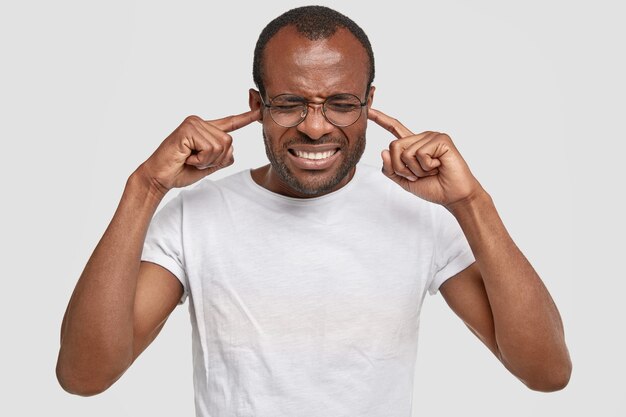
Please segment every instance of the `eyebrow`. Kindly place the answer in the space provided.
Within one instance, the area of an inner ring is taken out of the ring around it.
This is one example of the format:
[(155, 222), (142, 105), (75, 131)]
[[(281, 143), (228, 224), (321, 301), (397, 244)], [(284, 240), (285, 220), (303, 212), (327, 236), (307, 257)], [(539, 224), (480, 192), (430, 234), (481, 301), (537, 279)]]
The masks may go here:
[(359, 98), (356, 95), (348, 93), (341, 93), (337, 94), (334, 94), (328, 97), (329, 99), (330, 97), (342, 99), (348, 98), (355, 97)]

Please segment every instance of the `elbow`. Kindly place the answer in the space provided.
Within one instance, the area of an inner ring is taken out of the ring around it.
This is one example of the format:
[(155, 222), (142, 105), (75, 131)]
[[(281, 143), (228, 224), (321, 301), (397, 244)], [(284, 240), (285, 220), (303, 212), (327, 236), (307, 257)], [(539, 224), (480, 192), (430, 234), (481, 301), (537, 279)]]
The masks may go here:
[(110, 379), (112, 378), (98, 377), (89, 372), (85, 373), (75, 372), (57, 364), (56, 371), (56, 377), (62, 389), (71, 394), (86, 397), (97, 395), (107, 390), (118, 378)]
[(543, 392), (554, 392), (562, 390), (567, 386), (570, 380), (572, 369), (571, 363), (569, 360), (563, 365), (552, 369), (541, 377), (534, 380), (523, 381), (528, 388), (534, 391)]
[(550, 392), (554, 392), (562, 390), (567, 386), (569, 382), (569, 377), (564, 378), (551, 380), (544, 380), (537, 382), (525, 382), (526, 386), (533, 391), (549, 393)]
[(68, 393), (75, 395), (87, 397), (99, 394), (105, 391), (109, 388), (111, 384), (98, 383), (97, 381), (81, 379), (66, 375), (60, 372), (58, 368), (56, 373), (57, 379), (61, 387)]

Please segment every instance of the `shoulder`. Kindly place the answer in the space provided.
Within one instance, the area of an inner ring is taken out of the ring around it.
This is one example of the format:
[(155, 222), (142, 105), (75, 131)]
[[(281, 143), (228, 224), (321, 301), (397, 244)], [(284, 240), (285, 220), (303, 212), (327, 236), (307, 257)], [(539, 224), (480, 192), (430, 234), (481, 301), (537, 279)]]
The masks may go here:
[(245, 188), (246, 176), (249, 176), (249, 170), (243, 170), (219, 179), (214, 179), (209, 176), (192, 185), (181, 190), (177, 197), (181, 200), (182, 204), (187, 205), (199, 202), (204, 202), (208, 199), (213, 199), (223, 197), (223, 195), (232, 192), (242, 192)]
[(241, 171), (217, 180), (206, 177), (194, 184), (176, 191), (170, 191), (171, 195), (167, 195), (156, 215), (157, 217), (168, 216), (183, 216), (183, 213), (188, 213), (196, 211), (206, 211), (208, 208), (217, 206), (217, 204), (224, 201), (227, 195), (240, 192), (245, 188), (245, 175), (249, 175), (247, 171)]

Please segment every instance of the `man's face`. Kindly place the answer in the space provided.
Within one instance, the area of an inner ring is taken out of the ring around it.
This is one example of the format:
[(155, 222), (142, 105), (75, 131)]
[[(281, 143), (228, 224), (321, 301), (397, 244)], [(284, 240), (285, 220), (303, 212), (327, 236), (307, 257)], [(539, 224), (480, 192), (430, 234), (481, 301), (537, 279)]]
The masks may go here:
[[(365, 134), (367, 123), (367, 108), (362, 109), (359, 119), (352, 126), (338, 127), (330, 123), (324, 116), (320, 105), (309, 106), (306, 119), (296, 126), (289, 128), (281, 126), (273, 120), (267, 108), (263, 108), (263, 134), (266, 150), (271, 166), (266, 176), (269, 181), (268, 188), (286, 195), (298, 197), (310, 197), (322, 195), (340, 188), (348, 182), (365, 148)], [(374, 88), (366, 98), (367, 83), (369, 74), (368, 57), (363, 47), (349, 31), (340, 28), (331, 38), (311, 41), (296, 32), (295, 28), (289, 26), (280, 30), (267, 44), (264, 59), (264, 81), (266, 92), (264, 99), (266, 103), (281, 94), (290, 94), (302, 97), (310, 102), (321, 103), (328, 97), (338, 94), (348, 93), (358, 97), (361, 102), (367, 101), (370, 107)]]

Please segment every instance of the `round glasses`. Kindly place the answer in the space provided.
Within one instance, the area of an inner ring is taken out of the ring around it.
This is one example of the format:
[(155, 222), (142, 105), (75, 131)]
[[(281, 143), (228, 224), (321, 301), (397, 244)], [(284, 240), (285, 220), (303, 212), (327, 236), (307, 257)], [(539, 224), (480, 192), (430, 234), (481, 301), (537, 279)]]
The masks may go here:
[(293, 127), (301, 123), (307, 117), (309, 106), (314, 105), (321, 105), (324, 117), (332, 124), (339, 127), (346, 127), (352, 125), (360, 118), (363, 106), (368, 102), (361, 102), (357, 96), (347, 93), (330, 96), (323, 103), (317, 103), (308, 101), (302, 97), (289, 94), (281, 94), (271, 99), (268, 105), (261, 99), (263, 104), (269, 111), (274, 122), (283, 127)]

